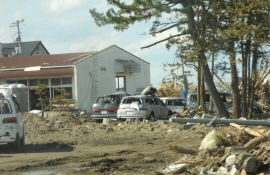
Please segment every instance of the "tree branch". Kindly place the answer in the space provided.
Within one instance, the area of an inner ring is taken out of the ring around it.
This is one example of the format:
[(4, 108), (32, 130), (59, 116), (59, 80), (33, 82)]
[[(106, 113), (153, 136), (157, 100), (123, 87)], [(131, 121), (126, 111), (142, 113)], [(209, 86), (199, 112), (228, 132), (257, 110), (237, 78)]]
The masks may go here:
[(174, 25), (161, 29), (155, 32), (150, 33), (150, 34), (157, 33), (161, 33), (167, 30), (177, 26), (177, 24), (174, 24)]
[(171, 36), (162, 40), (156, 42), (152, 44), (142, 47), (140, 48), (143, 49), (148, 48), (160, 43), (166, 41), (175, 37), (181, 36), (184, 35), (191, 34), (188, 32), (186, 33), (184, 33)]

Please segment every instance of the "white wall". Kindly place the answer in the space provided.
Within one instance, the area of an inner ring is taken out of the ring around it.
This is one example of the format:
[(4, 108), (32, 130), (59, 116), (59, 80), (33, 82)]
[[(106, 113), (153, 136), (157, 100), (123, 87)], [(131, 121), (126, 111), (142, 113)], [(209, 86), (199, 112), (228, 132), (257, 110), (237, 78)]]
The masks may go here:
[[(92, 106), (92, 102), (96, 100), (97, 97), (116, 92), (115, 76), (126, 76), (126, 82), (127, 92), (131, 94), (136, 94), (138, 88), (144, 88), (150, 85), (150, 64), (131, 54), (121, 49), (116, 46), (112, 46), (100, 52), (96, 55), (84, 60), (77, 63), (75, 67), (75, 87), (76, 91), (75, 93), (75, 97), (78, 101), (77, 105), (79, 109), (83, 109), (90, 113)], [(115, 66), (116, 60), (132, 60), (141, 65), (141, 73), (115, 73)], [(93, 82), (93, 90), (91, 87), (91, 79)], [(106, 70), (101, 70), (101, 67), (106, 67)], [(90, 77), (89, 72), (91, 75)], [(93, 60), (96, 59), (96, 61)]]

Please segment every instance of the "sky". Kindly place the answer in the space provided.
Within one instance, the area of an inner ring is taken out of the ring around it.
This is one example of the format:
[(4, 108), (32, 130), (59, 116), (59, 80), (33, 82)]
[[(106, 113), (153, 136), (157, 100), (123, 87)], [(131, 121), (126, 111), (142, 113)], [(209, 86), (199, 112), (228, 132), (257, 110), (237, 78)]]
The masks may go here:
[(166, 42), (154, 46), (146, 49), (139, 49), (142, 47), (148, 45), (165, 38), (176, 32), (175, 30), (168, 31), (154, 37), (150, 35), (143, 35), (143, 33), (148, 32), (151, 25), (151, 23), (137, 23), (124, 32), (116, 31), (111, 24), (103, 27), (99, 27), (95, 24), (94, 20), (89, 12), (89, 9), (95, 8), (100, 12), (104, 12), (113, 6), (108, 5), (106, 0), (44, 0), (40, 1), (32, 0), (0, 0), (1, 21), (0, 26), (0, 42), (5, 43), (13, 43), (18, 35), (17, 27), (9, 27), (18, 20), (21, 21), (19, 27), (20, 27), (21, 37), (22, 41), (41, 41), (50, 53), (51, 54), (55, 54), (79, 52), (98, 51), (108, 47), (112, 45), (116, 45), (133, 54), (150, 63), (151, 83), (154, 87), (159, 87), (162, 81), (162, 79), (169, 73), (163, 70), (163, 63), (173, 63), (175, 59), (175, 48), (168, 51), (165, 46)]

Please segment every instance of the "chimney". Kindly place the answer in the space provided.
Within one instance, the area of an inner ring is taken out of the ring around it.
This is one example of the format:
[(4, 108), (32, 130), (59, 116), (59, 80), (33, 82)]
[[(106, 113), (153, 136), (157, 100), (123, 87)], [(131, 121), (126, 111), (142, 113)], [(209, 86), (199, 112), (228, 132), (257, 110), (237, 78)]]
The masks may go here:
[(2, 49), (3, 51), (3, 46), (1, 42), (0, 43), (0, 58), (4, 57), (3, 56)]

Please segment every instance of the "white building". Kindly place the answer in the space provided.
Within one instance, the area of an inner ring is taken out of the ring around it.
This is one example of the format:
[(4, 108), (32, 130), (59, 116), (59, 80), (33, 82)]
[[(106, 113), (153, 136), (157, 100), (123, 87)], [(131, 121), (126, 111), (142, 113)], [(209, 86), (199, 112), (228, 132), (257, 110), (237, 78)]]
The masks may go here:
[(118, 91), (125, 91), (131, 94), (140, 94), (144, 88), (150, 85), (150, 64), (136, 56), (114, 45), (103, 50), (96, 52), (73, 53), (65, 54), (43, 55), (39, 55), (15, 57), (6, 57), (0, 58), (0, 63), (1, 67), (0, 74), (0, 84), (9, 84), (16, 83), (26, 85), (29, 91), (28, 108), (30, 110), (34, 109), (34, 105), (38, 102), (36, 93), (31, 88), (36, 87), (40, 84), (48, 85), (49, 91), (48, 97), (53, 98), (57, 93), (56, 88), (64, 88), (71, 93), (70, 98), (75, 100), (76, 108), (80, 110), (86, 110), (86, 112), (90, 112), (93, 104), (97, 97)]

